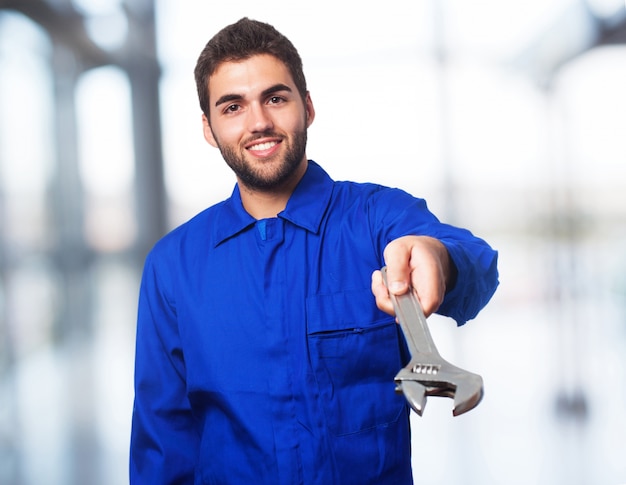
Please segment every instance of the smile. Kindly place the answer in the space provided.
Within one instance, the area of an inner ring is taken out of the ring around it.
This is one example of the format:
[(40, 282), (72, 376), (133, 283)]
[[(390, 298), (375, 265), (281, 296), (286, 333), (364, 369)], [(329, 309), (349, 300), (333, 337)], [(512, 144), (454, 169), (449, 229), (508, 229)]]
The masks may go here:
[(255, 151), (260, 151), (267, 150), (275, 146), (279, 142), (273, 141), (269, 141), (271, 142), (265, 142), (253, 145), (249, 147), (248, 146), (248, 150)]

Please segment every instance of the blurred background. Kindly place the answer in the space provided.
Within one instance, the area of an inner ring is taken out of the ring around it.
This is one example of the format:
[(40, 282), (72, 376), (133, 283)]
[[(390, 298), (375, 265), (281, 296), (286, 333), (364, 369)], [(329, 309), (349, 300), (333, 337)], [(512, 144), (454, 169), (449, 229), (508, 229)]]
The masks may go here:
[(136, 298), (144, 255), (160, 236), (206, 207), (230, 195), (235, 180), (218, 153), (204, 142), (193, 76), (196, 57), (214, 32), (245, 15), (273, 24), (299, 47), (318, 117), (309, 131), (308, 156), (322, 164), (336, 180), (372, 181), (399, 187), (428, 200), (431, 209), (444, 221), (470, 228), (500, 251), (501, 286), (489, 306), (472, 323), (457, 329), (451, 320), (433, 316), (430, 328), (444, 358), (484, 376), (485, 400), (472, 412), (453, 419), (451, 400), (431, 397), (422, 418), (413, 415), (413, 459), (416, 485), (626, 485), (626, 5), (625, 0), (429, 0), (274, 2), (161, 0), (0, 0), (0, 483), (7, 485), (111, 485), (127, 483), (127, 462), (132, 404)]

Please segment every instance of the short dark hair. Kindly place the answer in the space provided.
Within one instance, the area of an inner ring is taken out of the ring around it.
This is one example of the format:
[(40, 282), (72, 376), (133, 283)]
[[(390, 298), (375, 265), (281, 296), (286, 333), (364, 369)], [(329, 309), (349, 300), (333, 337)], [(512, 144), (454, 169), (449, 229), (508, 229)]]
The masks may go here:
[(286, 65), (303, 100), (305, 100), (307, 93), (307, 88), (300, 55), (289, 39), (279, 32), (271, 25), (245, 17), (234, 23), (224, 28), (213, 37), (205, 46), (198, 59), (194, 72), (200, 105), (204, 114), (209, 118), (209, 101), (208, 82), (210, 77), (223, 62), (246, 60), (254, 55), (267, 54), (274, 56)]

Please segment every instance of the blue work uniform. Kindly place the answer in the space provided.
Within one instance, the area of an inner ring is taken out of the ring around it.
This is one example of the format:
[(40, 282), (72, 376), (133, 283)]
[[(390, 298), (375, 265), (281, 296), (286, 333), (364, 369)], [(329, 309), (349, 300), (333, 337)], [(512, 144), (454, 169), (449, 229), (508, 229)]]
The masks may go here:
[(279, 216), (257, 221), (244, 210), (237, 185), (229, 199), (209, 208), (161, 239), (146, 258), (140, 293), (137, 330), (134, 407), (132, 425), (130, 472), (132, 485), (185, 484), (306, 485), (394, 485), (411, 484), (409, 409), (403, 396), (395, 393), (393, 378), (408, 358), (401, 332), (393, 318), (377, 309), (370, 287), (372, 271), (384, 265), (383, 250), (391, 240), (409, 234), (434, 236), (445, 244), (458, 271), (457, 281), (438, 311), (461, 324), (474, 317), (490, 298), (497, 287), (496, 252), (468, 231), (440, 223), (423, 201), (400, 190), (373, 184), (333, 181), (319, 165), (309, 160), (307, 171)]

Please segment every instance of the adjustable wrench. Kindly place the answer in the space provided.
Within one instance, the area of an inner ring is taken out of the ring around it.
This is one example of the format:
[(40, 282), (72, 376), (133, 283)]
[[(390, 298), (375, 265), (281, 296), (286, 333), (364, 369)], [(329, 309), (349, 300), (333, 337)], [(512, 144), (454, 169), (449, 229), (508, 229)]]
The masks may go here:
[[(437, 350), (429, 330), (426, 319), (416, 294), (410, 287), (408, 292), (401, 295), (390, 294), (397, 318), (402, 330), (411, 354), (411, 359), (407, 366), (401, 369), (395, 377), (396, 386), (396, 392), (402, 392), (413, 410), (421, 416), (425, 406), (427, 396), (437, 396), (454, 398), (453, 416), (457, 416), (472, 409), (478, 405), (483, 395), (483, 381), (481, 376), (467, 371), (452, 365), (441, 357)], [(387, 285), (386, 267), (382, 267), (381, 272)]]

